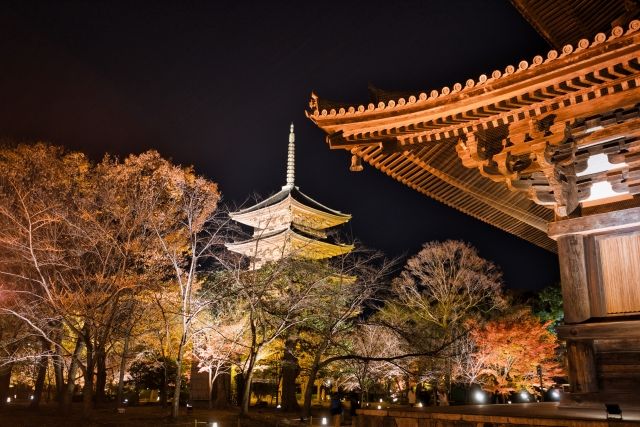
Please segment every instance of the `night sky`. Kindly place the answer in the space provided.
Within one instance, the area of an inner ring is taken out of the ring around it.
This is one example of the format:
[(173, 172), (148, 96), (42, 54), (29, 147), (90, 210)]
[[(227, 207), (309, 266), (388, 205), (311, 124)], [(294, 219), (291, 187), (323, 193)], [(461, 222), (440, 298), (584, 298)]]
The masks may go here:
[(182, 1), (170, 2), (3, 2), (0, 6), (0, 138), (23, 141), (41, 140), (84, 151), (97, 160), (106, 152), (122, 156), (154, 148), (177, 163), (194, 166), (198, 172), (219, 183), (225, 199), (240, 203), (253, 193), (269, 196), (284, 184), (289, 122), (296, 125), (297, 154), (296, 183), (306, 194), (331, 207), (354, 215), (346, 231), (370, 247), (379, 249), (391, 256), (415, 253), (424, 241), (462, 238), (478, 248), (481, 255), (501, 266), (507, 286), (514, 289), (537, 289), (558, 281), (557, 256), (430, 199), (366, 166), (363, 173), (349, 173), (349, 157), (345, 151), (330, 151), (324, 141), (324, 134), (303, 116), (312, 90), (326, 99), (368, 103), (367, 83), (386, 90), (429, 90), (473, 78), (550, 50), (507, 0), (352, 1), (297, 1), (227, 2)]

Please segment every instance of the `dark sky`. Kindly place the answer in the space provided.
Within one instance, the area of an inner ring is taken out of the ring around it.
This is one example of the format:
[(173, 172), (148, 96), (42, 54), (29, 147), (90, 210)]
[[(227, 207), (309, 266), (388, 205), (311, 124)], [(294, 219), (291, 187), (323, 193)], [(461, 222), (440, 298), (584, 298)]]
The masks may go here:
[(545, 53), (549, 48), (507, 0), (294, 1), (246, 2), (108, 2), (32, 1), (4, 2), (0, 5), (0, 137), (21, 140), (43, 140), (84, 151), (98, 159), (105, 152), (121, 155), (153, 148), (178, 163), (194, 165), (198, 172), (219, 183), (225, 199), (240, 202), (253, 193), (269, 196), (284, 184), (289, 122), (296, 123), (297, 149), (296, 182), (304, 192), (331, 207), (354, 215), (348, 232), (366, 244), (392, 255), (415, 253), (426, 240), (463, 239), (478, 247), (480, 254), (501, 266), (510, 289), (536, 289), (558, 281), (557, 256), (425, 197), (369, 167), (359, 174), (348, 172), (349, 157), (342, 151), (330, 151), (324, 142), (324, 134), (303, 116), (312, 90), (330, 100), (368, 102), (367, 83), (389, 90), (428, 90), (452, 84)]

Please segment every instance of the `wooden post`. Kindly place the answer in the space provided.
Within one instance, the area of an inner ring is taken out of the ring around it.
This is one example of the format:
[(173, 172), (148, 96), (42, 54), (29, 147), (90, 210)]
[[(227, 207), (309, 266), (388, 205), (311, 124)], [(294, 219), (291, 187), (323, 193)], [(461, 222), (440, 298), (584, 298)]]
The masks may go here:
[(577, 323), (588, 319), (591, 315), (585, 256), (584, 240), (582, 235), (571, 234), (558, 237), (558, 251), (564, 308), (565, 318), (565, 323)]

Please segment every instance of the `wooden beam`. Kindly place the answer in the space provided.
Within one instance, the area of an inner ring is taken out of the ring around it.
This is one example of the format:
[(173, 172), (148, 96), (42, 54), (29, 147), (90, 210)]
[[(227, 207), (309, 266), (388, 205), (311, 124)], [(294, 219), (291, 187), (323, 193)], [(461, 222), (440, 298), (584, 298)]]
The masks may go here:
[(619, 339), (640, 338), (640, 319), (635, 320), (625, 320), (602, 322), (594, 322), (578, 324), (557, 326), (558, 338), (569, 340), (583, 340), (606, 339)]
[(559, 237), (566, 235), (580, 235), (591, 234), (597, 231), (598, 232), (610, 231), (623, 228), (640, 227), (640, 207), (636, 207), (628, 209), (599, 214), (590, 215), (590, 216), (564, 220), (555, 222), (549, 224), (549, 237), (558, 240)]

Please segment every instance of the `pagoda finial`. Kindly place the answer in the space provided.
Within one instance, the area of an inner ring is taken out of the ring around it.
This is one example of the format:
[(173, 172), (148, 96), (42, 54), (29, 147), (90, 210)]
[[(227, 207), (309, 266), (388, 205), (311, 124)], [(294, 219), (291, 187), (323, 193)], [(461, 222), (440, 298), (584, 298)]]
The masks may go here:
[(294, 141), (295, 143), (294, 125), (295, 124), (291, 123), (290, 128), (289, 140), (288, 149), (287, 168), (286, 179), (286, 186), (291, 188), (294, 186), (295, 170), (295, 148)]

